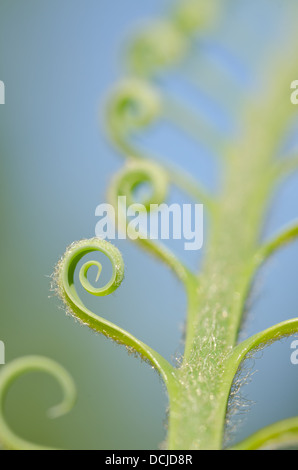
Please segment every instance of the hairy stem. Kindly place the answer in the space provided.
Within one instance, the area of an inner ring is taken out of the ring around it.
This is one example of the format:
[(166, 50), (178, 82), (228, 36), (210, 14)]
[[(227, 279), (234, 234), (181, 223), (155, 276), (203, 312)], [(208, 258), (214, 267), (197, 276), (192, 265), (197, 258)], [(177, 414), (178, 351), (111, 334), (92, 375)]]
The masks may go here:
[[(264, 217), (277, 182), (274, 170), (274, 158), (293, 110), (285, 93), (294, 71), (287, 69), (289, 62), (285, 64), (283, 76), (275, 82), (276, 88), (268, 89), (251, 104), (245, 116), (242, 136), (227, 151), (226, 160), (227, 164), (223, 179), (219, 205), (214, 213), (203, 267), (198, 284), (198, 299), (197, 312), (188, 317), (184, 361), (178, 372), (179, 393), (171, 396), (168, 444), (170, 449), (222, 449), (226, 409), (233, 377), (226, 381), (226, 371), (229, 366), (228, 359), (236, 344), (245, 302), (252, 282), (253, 272), (248, 267), (258, 251)], [(272, 113), (271, 109), (277, 109), (278, 113)]]

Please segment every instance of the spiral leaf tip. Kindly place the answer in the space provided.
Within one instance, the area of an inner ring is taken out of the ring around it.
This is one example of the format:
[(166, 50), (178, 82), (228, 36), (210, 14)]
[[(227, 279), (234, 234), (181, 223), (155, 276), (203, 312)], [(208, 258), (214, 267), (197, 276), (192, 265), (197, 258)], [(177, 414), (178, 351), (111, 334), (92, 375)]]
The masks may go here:
[(205, 29), (211, 22), (214, 18), (216, 14), (216, 5), (214, 0), (183, 0), (183, 2), (179, 2), (174, 12), (173, 17), (174, 22), (181, 31), (186, 34), (190, 34), (195, 33), (202, 29)]
[(131, 42), (128, 52), (128, 60), (133, 71), (137, 74), (143, 76), (151, 76), (163, 68), (171, 67), (178, 63), (182, 58), (187, 46), (187, 40), (180, 30), (171, 21), (156, 21), (150, 24), (143, 26), (141, 30)]
[(150, 194), (145, 197), (142, 201), (138, 201), (146, 208), (147, 212), (152, 204), (162, 204), (166, 199), (169, 188), (169, 181), (167, 173), (159, 164), (146, 160), (128, 160), (126, 164), (115, 176), (110, 186), (108, 193), (108, 200), (117, 208), (117, 198), (120, 196), (126, 196), (127, 205), (131, 205), (136, 203), (135, 191), (141, 184), (148, 184), (150, 188)]
[(107, 99), (107, 116), (109, 125), (115, 130), (122, 133), (134, 131), (139, 128), (145, 127), (150, 124), (160, 115), (162, 104), (159, 93), (154, 86), (141, 79), (133, 78), (120, 81), (110, 92)]
[(82, 286), (88, 293), (98, 296), (103, 296), (108, 295), (116, 290), (120, 285), (124, 277), (124, 264), (122, 256), (118, 249), (108, 241), (96, 237), (91, 239), (85, 239), (72, 243), (67, 249), (65, 253), (56, 266), (53, 276), (54, 289), (58, 295), (66, 305), (67, 309), (73, 312), (73, 307), (77, 304), (81, 307), (83, 306), (76, 292), (74, 284), (74, 274), (77, 266), (84, 256), (96, 251), (104, 254), (111, 262), (113, 271), (111, 279), (102, 287), (94, 287), (88, 279), (88, 272), (90, 268), (95, 266), (97, 269), (97, 275), (95, 280), (98, 281), (102, 270), (102, 266), (100, 262), (95, 260), (88, 261), (81, 266), (79, 273), (79, 279)]

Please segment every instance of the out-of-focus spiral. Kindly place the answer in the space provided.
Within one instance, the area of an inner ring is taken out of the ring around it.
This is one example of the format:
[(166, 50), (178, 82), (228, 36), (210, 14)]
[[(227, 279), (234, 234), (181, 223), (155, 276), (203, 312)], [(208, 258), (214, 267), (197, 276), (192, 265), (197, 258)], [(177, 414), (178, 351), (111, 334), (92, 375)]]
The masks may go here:
[[(113, 203), (114, 207), (117, 203), (117, 196), (126, 196), (127, 205), (138, 203), (144, 206), (146, 210), (149, 210), (151, 204), (160, 204), (164, 202), (167, 196), (168, 190), (168, 177), (166, 171), (159, 165), (151, 161), (143, 160), (128, 160), (126, 164), (115, 176), (110, 184), (109, 195), (109, 200)], [(143, 200), (137, 201), (135, 194), (137, 188), (144, 184), (148, 185), (149, 189), (149, 193)]]
[(173, 11), (172, 16), (173, 21), (177, 28), (187, 35), (189, 34), (198, 33), (199, 31), (208, 27), (215, 17), (217, 8), (215, 0), (185, 0), (178, 2)]
[(58, 405), (50, 409), (48, 413), (51, 418), (55, 418), (64, 415), (72, 409), (76, 398), (76, 392), (74, 383), (71, 377), (65, 369), (53, 360), (44, 357), (36, 356), (27, 356), (13, 361), (4, 366), (0, 373), (0, 442), (4, 448), (11, 450), (48, 450), (51, 448), (38, 445), (27, 441), (16, 435), (9, 427), (4, 416), (4, 408), (6, 396), (11, 386), (19, 376), (23, 375), (30, 372), (42, 372), (51, 375), (61, 386), (64, 396), (63, 401)]
[(128, 137), (135, 132), (140, 129), (150, 125), (158, 118), (161, 113), (161, 109), (162, 105), (160, 96), (156, 88), (145, 81), (135, 78), (133, 79), (126, 79), (119, 82), (109, 93), (106, 105), (107, 131), (112, 140), (126, 155), (137, 156), (129, 141)]
[(128, 62), (130, 69), (134, 73), (141, 76), (150, 77), (154, 75), (159, 71), (166, 68), (172, 67), (179, 63), (186, 51), (188, 43), (186, 38), (175, 24), (169, 21), (156, 21), (143, 26), (140, 32), (138, 32), (132, 40), (128, 48)]
[[(170, 267), (181, 281), (186, 284), (192, 278), (192, 274), (184, 265), (165, 245), (158, 241), (150, 238), (147, 233), (143, 233), (142, 230), (137, 230), (128, 223), (127, 214), (125, 210), (129, 205), (133, 205), (137, 212), (145, 211), (149, 214), (152, 211), (158, 210), (161, 204), (165, 202), (168, 192), (169, 181), (167, 172), (157, 164), (150, 161), (142, 160), (128, 160), (125, 165), (114, 177), (108, 189), (108, 199), (115, 209), (119, 231), (126, 234), (136, 242), (139, 242), (143, 247)], [(135, 193), (137, 186), (144, 184), (149, 184), (151, 190), (150, 195), (140, 201), (136, 201)], [(119, 203), (119, 197), (126, 197), (125, 204)]]

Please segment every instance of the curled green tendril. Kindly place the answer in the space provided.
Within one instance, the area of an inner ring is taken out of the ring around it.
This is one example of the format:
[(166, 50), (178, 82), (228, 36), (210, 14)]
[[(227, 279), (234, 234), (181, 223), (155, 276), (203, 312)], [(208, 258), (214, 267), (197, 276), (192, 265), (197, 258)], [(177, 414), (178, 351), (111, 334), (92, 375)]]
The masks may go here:
[(134, 157), (139, 157), (138, 151), (130, 144), (128, 138), (132, 133), (153, 123), (160, 115), (162, 106), (161, 99), (157, 90), (153, 86), (142, 80), (134, 78), (123, 80), (116, 85), (111, 91), (108, 98), (106, 110), (107, 116), (107, 131), (112, 140), (125, 155), (130, 155)]
[[(131, 137), (137, 131), (151, 124), (162, 115), (164, 103), (155, 87), (142, 80), (136, 79), (120, 81), (110, 93), (107, 102), (106, 113), (107, 111), (107, 131), (112, 141), (129, 160), (136, 159), (149, 161), (153, 160), (150, 155), (146, 155), (144, 151), (139, 149), (132, 141)], [(208, 193), (205, 188), (199, 185), (197, 181), (184, 171), (175, 167), (171, 164), (167, 163), (163, 164), (157, 163), (150, 166), (145, 162), (146, 171), (155, 171), (151, 180), (154, 187), (166, 189), (167, 184), (166, 180), (170, 180), (192, 198), (197, 201), (206, 205), (210, 210), (214, 203), (211, 197)], [(165, 194), (158, 198), (163, 202)], [(135, 175), (133, 171), (131, 177), (135, 177)]]
[(182, 33), (171, 21), (156, 21), (150, 24), (143, 26), (141, 30), (133, 39), (128, 49), (128, 63), (133, 73), (139, 75), (149, 77), (154, 75), (162, 69), (172, 67), (179, 63), (187, 49), (188, 43), (185, 36)]
[(4, 416), (4, 409), (6, 396), (12, 383), (20, 376), (26, 373), (33, 372), (43, 372), (49, 374), (58, 381), (62, 389), (64, 396), (63, 400), (60, 404), (55, 406), (48, 411), (49, 417), (56, 418), (68, 413), (72, 408), (76, 399), (76, 392), (74, 383), (67, 371), (56, 362), (44, 357), (34, 356), (27, 356), (13, 361), (6, 365), (0, 372), (0, 442), (4, 448), (12, 450), (45, 450), (50, 448), (37, 445), (22, 439), (13, 432), (8, 425)]
[[(119, 225), (118, 229), (123, 232), (127, 231), (128, 225), (127, 217), (122, 205), (118, 205), (118, 198), (122, 196), (126, 197), (127, 204), (137, 204), (136, 209), (141, 209), (140, 206), (147, 211), (154, 205), (152, 209), (154, 210), (164, 202), (168, 191), (168, 180), (167, 173), (157, 164), (150, 161), (128, 160), (125, 166), (119, 172), (115, 174), (108, 191), (108, 199), (115, 209)], [(171, 268), (182, 282), (187, 285), (190, 279), (193, 275), (175, 255), (161, 243), (147, 238), (146, 234), (142, 234), (135, 230), (135, 237), (132, 236), (134, 229), (130, 227), (130, 237), (164, 262)], [(144, 200), (136, 203), (134, 192), (138, 186), (144, 183), (148, 184), (151, 188), (151, 194)]]
[(183, 2), (179, 2), (174, 10), (173, 15), (173, 20), (177, 27), (185, 34), (192, 34), (208, 27), (213, 19), (216, 13), (216, 9), (215, 4), (213, 0), (183, 0)]
[(115, 196), (126, 196), (128, 205), (135, 203), (136, 201), (135, 193), (138, 186), (147, 183), (150, 187), (150, 194), (145, 197), (144, 199), (139, 201), (144, 206), (146, 210), (149, 210), (151, 204), (160, 204), (165, 201), (168, 193), (168, 188), (169, 182), (167, 172), (159, 165), (147, 160), (138, 161), (134, 160), (128, 160), (126, 164), (116, 175), (111, 185), (112, 189), (109, 194), (111, 199), (115, 200)]
[(166, 384), (172, 379), (172, 374), (173, 368), (165, 359), (152, 349), (129, 333), (111, 322), (95, 314), (86, 308), (79, 297), (75, 285), (75, 273), (79, 263), (85, 255), (96, 252), (100, 252), (107, 256), (111, 262), (113, 270), (112, 278), (104, 287), (96, 288), (92, 286), (87, 278), (88, 270), (93, 266), (98, 268), (97, 280), (101, 271), (101, 266), (99, 262), (95, 261), (89, 261), (80, 268), (79, 277), (82, 287), (90, 293), (99, 296), (107, 295), (115, 291), (120, 285), (124, 276), (124, 263), (121, 254), (117, 248), (107, 241), (97, 238), (86, 239), (73, 243), (68, 249), (57, 265), (53, 277), (54, 283), (54, 287), (58, 295), (62, 300), (68, 313), (83, 324), (88, 326), (93, 330), (104, 335), (118, 343), (126, 346), (128, 352), (137, 353), (145, 360), (149, 361), (152, 366), (160, 373)]

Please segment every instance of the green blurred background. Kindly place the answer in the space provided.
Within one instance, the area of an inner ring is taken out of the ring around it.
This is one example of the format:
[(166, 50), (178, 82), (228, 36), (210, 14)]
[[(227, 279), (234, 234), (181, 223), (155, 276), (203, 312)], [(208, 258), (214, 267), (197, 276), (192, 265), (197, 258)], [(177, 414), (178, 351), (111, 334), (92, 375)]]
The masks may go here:
[[(152, 369), (127, 354), (124, 349), (78, 325), (61, 310), (59, 302), (50, 292), (50, 276), (59, 258), (73, 241), (94, 236), (96, 205), (106, 201), (106, 192), (111, 176), (123, 163), (104, 135), (102, 105), (106, 92), (112, 84), (125, 75), (125, 40), (143, 19), (162, 17), (175, 2), (162, 0), (139, 1), (93, 0), (0, 0), (0, 78), (6, 85), (6, 104), (0, 107), (1, 201), (1, 301), (0, 338), (6, 345), (6, 362), (30, 354), (43, 355), (59, 361), (72, 375), (78, 388), (78, 403), (70, 414), (55, 421), (48, 420), (44, 410), (60, 400), (60, 389), (51, 379), (41, 374), (29, 374), (14, 383), (7, 401), (7, 417), (14, 430), (25, 438), (46, 445), (76, 449), (156, 449), (165, 437), (167, 399), (163, 385)], [(238, 123), (233, 121), (233, 112), (239, 105), (241, 94), (251, 93), (258, 79), (258, 70), (265, 54), (272, 53), (272, 45), (287, 30), (286, 6), (292, 2), (257, 0), (231, 1), (224, 2), (222, 17), (213, 35), (202, 39), (194, 54), (198, 85), (197, 89), (182, 73), (161, 79), (161, 84), (174, 94), (178, 93), (214, 122), (220, 131), (232, 137)], [(86, 301), (94, 310), (122, 326), (172, 361), (182, 350), (181, 339), (185, 309), (185, 297), (182, 288), (168, 270), (128, 241), (115, 241), (123, 255), (126, 267), (125, 283), (110, 297)], [(242, 391), (248, 400), (255, 402), (234, 438), (239, 439), (273, 421), (297, 414), (298, 367), (290, 363), (290, 340), (285, 340), (267, 349), (251, 368), (259, 371)], [(297, 265), (298, 246), (297, 242), (279, 254), (261, 276), (245, 329), (246, 335), (298, 314)], [(212, 189), (216, 187), (217, 167), (210, 152), (164, 120), (143, 136), (143, 143), (153, 150), (189, 170)], [(266, 225), (266, 236), (297, 216), (298, 179), (294, 175), (278, 194)], [(200, 261), (201, 253), (184, 253), (182, 245), (172, 243), (172, 247), (194, 268)], [(183, 196), (173, 190), (170, 199), (184, 201)], [(209, 100), (202, 90), (208, 86), (210, 93)]]

